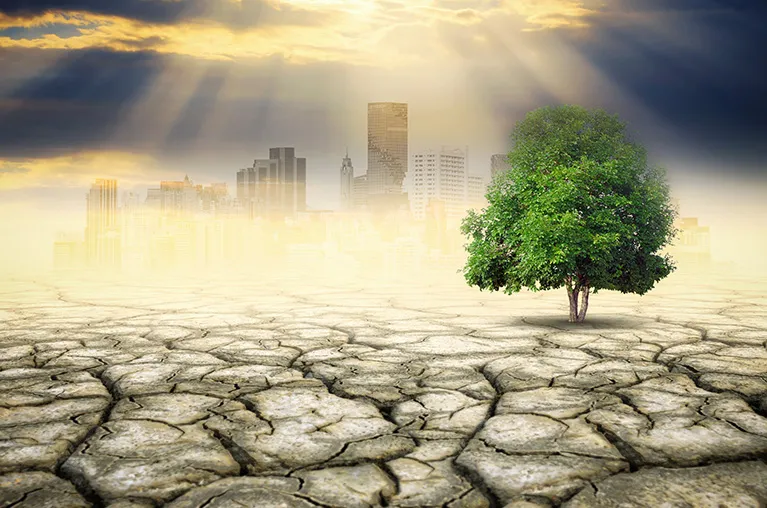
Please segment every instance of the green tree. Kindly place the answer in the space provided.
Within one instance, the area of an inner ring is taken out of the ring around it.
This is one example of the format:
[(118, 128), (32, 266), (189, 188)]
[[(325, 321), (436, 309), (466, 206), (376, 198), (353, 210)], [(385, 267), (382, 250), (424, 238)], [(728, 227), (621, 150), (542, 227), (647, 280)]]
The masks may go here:
[(487, 192), (488, 206), (480, 212), (470, 211), (461, 224), (461, 232), (468, 237), (468, 259), (463, 271), (467, 283), (485, 289), (513, 294), (525, 287), (534, 291), (566, 288), (569, 300), (571, 322), (583, 322), (587, 311), (589, 294), (602, 289), (644, 294), (675, 269), (670, 257), (657, 253), (677, 235), (674, 223), (676, 212), (670, 202), (669, 188), (663, 168), (648, 166), (646, 151), (627, 137), (625, 123), (601, 110), (588, 110), (578, 106), (543, 107), (531, 112), (515, 126), (512, 136), (513, 148), (507, 157), (512, 168), (495, 176)]

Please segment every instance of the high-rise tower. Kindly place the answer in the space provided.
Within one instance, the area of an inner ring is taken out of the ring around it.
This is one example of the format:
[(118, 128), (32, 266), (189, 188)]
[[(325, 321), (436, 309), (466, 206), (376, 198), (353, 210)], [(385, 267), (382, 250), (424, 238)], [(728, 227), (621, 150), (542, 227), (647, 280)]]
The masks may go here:
[(394, 210), (407, 205), (407, 197), (403, 190), (402, 186), (408, 167), (408, 107), (407, 103), (377, 102), (368, 104), (368, 164), (367, 168), (368, 204), (374, 210)]
[(120, 241), (118, 232), (117, 205), (117, 181), (108, 179), (97, 179), (86, 196), (87, 212), (85, 237), (87, 262), (91, 265), (106, 267), (118, 267), (120, 263)]
[(444, 213), (449, 218), (463, 217), (467, 208), (467, 150), (443, 146), (439, 151), (431, 150), (416, 153), (412, 155), (409, 191), (409, 198), (414, 218), (421, 220), (425, 218), (430, 200), (437, 199), (441, 201)]
[(343, 159), (340, 171), (340, 203), (341, 209), (346, 211), (350, 210), (353, 206), (354, 171), (354, 170), (351, 160), (348, 155), (348, 148), (345, 156)]
[(306, 211), (306, 158), (296, 158), (294, 147), (269, 148), (269, 159), (257, 159), (251, 168), (241, 169), (237, 174), (237, 198), (241, 206), (253, 216), (268, 216), (276, 218), (295, 215), (293, 214)]

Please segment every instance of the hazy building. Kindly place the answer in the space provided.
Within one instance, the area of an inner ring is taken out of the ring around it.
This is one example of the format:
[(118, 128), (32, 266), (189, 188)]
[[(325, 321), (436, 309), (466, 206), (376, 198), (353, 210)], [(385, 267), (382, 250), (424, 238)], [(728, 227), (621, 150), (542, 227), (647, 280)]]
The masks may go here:
[(408, 195), (413, 215), (416, 220), (423, 220), (426, 216), (426, 209), (430, 199), (440, 200), (443, 204), (447, 217), (454, 218), (463, 216), (467, 208), (467, 151), (455, 148), (442, 147), (440, 151), (429, 150), (412, 154), (410, 170), (408, 177), (409, 183)]
[(480, 205), (484, 205), (486, 202), (487, 184), (486, 180), (482, 176), (474, 175), (467, 175), (467, 203), (469, 207), (474, 207)]
[(200, 190), (201, 186), (195, 186), (187, 175), (183, 181), (160, 181), (160, 188), (148, 189), (145, 204), (148, 208), (159, 212), (165, 215), (170, 215), (174, 216), (195, 213), (201, 210)]
[(368, 205), (377, 211), (393, 210), (407, 205), (407, 196), (403, 191), (402, 184), (408, 169), (408, 107), (407, 103), (377, 102), (368, 104), (368, 164), (367, 169)]
[(706, 262), (710, 261), (710, 227), (699, 225), (698, 218), (682, 218), (677, 221), (676, 227), (680, 230), (678, 236), (671, 249), (674, 256), (678, 258), (681, 262)]
[(269, 149), (269, 159), (257, 159), (251, 168), (241, 169), (237, 174), (237, 199), (240, 207), (252, 217), (287, 217), (306, 210), (306, 158), (295, 158), (295, 149), (291, 147), (280, 147)]
[(510, 165), (507, 160), (508, 156), (507, 154), (495, 154), (491, 156), (491, 178), (495, 178), (496, 175), (501, 172), (506, 171), (510, 169)]
[(121, 209), (123, 212), (130, 211), (138, 210), (140, 207), (140, 197), (138, 193), (130, 191), (124, 191), (122, 194), (122, 204)]
[(354, 169), (351, 160), (348, 155), (348, 149), (345, 156), (343, 159), (340, 171), (340, 206), (341, 210), (347, 211), (353, 208), (354, 174)]
[(226, 183), (213, 183), (208, 186), (199, 186), (200, 188), (199, 194), (201, 203), (201, 211), (211, 213), (226, 210), (229, 204), (229, 195)]
[(366, 174), (364, 175), (358, 176), (353, 179), (352, 201), (354, 209), (359, 210), (365, 209), (367, 207), (368, 187), (368, 178)]
[(108, 179), (97, 179), (86, 196), (87, 213), (85, 235), (86, 257), (88, 264), (94, 266), (116, 268), (120, 263), (120, 240), (118, 228), (117, 203), (117, 181)]
[(295, 149), (291, 147), (282, 147), (280, 148), (270, 148), (269, 152), (270, 160), (276, 160), (278, 163), (278, 176), (283, 183), (281, 197), (283, 205), (283, 209), (288, 213), (293, 214), (297, 212), (304, 212), (306, 209), (306, 158), (295, 158)]

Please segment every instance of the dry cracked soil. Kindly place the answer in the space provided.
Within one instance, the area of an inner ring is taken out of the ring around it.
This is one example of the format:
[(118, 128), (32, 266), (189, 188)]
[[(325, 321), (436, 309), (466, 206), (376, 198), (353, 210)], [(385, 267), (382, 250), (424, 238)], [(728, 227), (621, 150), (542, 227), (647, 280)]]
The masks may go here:
[(107, 506), (116, 508), (166, 506), (175, 508), (428, 506), (457, 508), (561, 506), (572, 507), (761, 507), (767, 499), (767, 279), (673, 275), (645, 297), (605, 293), (594, 294), (586, 324), (567, 324), (564, 291), (507, 295), (478, 292), (457, 279), (419, 284), (281, 280), (134, 281), (66, 280), (5, 280), (0, 286), (0, 506), (26, 508)]

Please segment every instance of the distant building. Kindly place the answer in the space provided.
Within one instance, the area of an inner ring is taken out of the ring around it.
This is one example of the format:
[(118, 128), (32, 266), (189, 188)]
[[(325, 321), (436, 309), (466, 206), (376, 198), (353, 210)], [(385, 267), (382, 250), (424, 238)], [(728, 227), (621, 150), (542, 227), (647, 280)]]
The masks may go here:
[(467, 175), (467, 204), (469, 207), (473, 207), (485, 204), (486, 200), (487, 187), (487, 183), (483, 177), (476, 175)]
[(353, 186), (352, 197), (353, 209), (360, 210), (367, 208), (368, 186), (368, 178), (366, 174), (364, 175), (358, 176), (353, 179)]
[(215, 212), (225, 210), (229, 204), (229, 195), (226, 183), (213, 183), (208, 186), (198, 186), (201, 204), (201, 208), (203, 212)]
[(130, 191), (126, 191), (122, 193), (122, 205), (121, 209), (124, 211), (132, 211), (137, 210), (140, 206), (140, 197), (138, 193)]
[(454, 218), (463, 216), (467, 208), (467, 182), (466, 151), (460, 149), (443, 147), (440, 151), (429, 150), (412, 154), (408, 195), (413, 215), (416, 220), (423, 220), (426, 215), (426, 208), (429, 200), (434, 199), (439, 200), (443, 203), (447, 217)]
[(270, 217), (274, 218), (289, 217), (306, 210), (306, 158), (295, 158), (295, 149), (291, 147), (281, 147), (269, 149), (269, 159), (257, 159), (251, 168), (241, 169), (237, 174), (237, 201), (242, 208), (250, 217)]
[(86, 258), (89, 265), (103, 267), (115, 268), (120, 266), (120, 239), (117, 214), (117, 181), (108, 179), (97, 179), (86, 196), (87, 211), (85, 235)]
[(340, 171), (340, 206), (341, 210), (347, 211), (353, 208), (354, 174), (354, 169), (351, 160), (348, 155), (348, 149), (345, 156), (343, 159)]
[(166, 215), (181, 215), (199, 212), (201, 208), (201, 202), (199, 188), (195, 186), (187, 175), (183, 181), (162, 181), (159, 188), (152, 189), (148, 189), (145, 203), (147, 207)]
[(408, 170), (408, 107), (407, 103), (377, 102), (368, 104), (368, 164), (367, 168), (368, 204), (374, 211), (393, 211), (407, 206), (407, 197), (403, 190), (402, 185)]
[(698, 218), (682, 218), (678, 221), (676, 227), (681, 230), (671, 250), (674, 256), (678, 258), (680, 262), (695, 262), (697, 263), (710, 261), (710, 227), (699, 225)]

